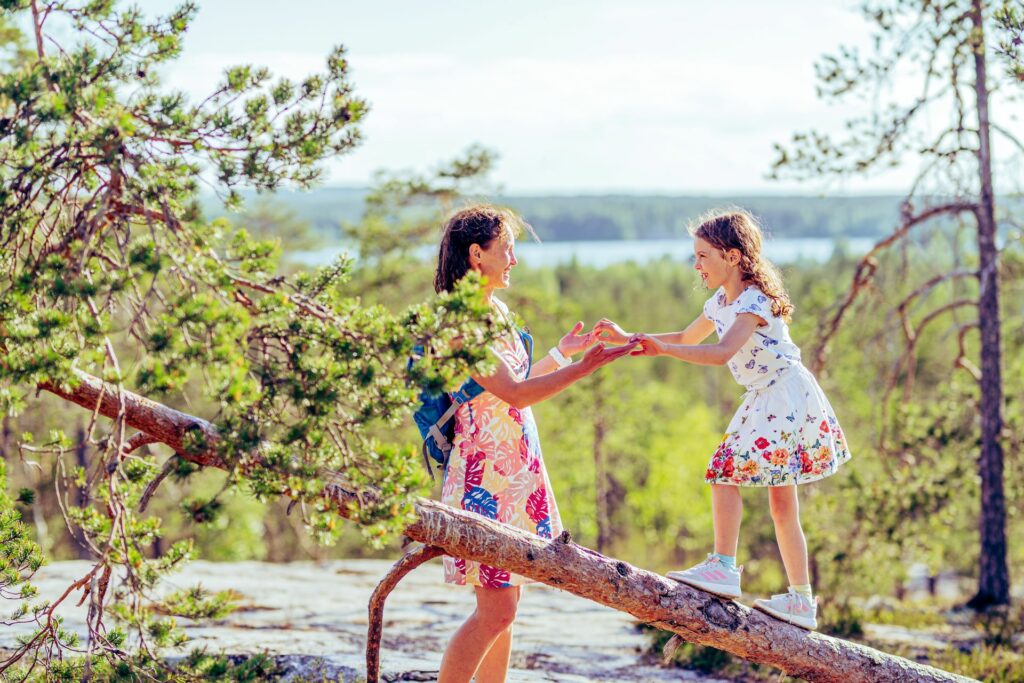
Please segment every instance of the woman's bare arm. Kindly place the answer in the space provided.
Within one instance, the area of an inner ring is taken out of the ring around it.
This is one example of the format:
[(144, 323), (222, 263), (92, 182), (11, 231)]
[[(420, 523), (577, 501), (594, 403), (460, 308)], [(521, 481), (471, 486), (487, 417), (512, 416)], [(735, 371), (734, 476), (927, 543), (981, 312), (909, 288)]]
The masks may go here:
[(565, 367), (540, 376), (533, 376), (524, 380), (519, 380), (504, 361), (499, 362), (496, 372), (489, 376), (477, 376), (473, 377), (483, 388), (514, 407), (521, 409), (543, 401), (559, 393), (578, 380), (591, 374), (602, 366), (627, 355), (634, 349), (635, 345), (606, 347), (602, 344), (597, 344), (589, 349), (581, 360)]

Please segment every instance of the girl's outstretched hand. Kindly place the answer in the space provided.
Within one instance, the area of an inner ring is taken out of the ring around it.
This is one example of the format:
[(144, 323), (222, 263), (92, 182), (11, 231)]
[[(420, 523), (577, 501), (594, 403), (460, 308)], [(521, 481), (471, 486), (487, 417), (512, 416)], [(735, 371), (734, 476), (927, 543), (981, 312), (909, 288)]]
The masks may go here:
[(587, 371), (588, 375), (603, 366), (627, 355), (636, 347), (632, 344), (628, 344), (621, 346), (613, 346), (607, 347), (602, 343), (597, 343), (586, 352), (580, 363)]
[(567, 356), (571, 356), (587, 349), (594, 345), (598, 341), (592, 330), (582, 335), (578, 334), (584, 329), (584, 323), (580, 321), (564, 336), (559, 341), (557, 347), (561, 353)]
[(634, 347), (629, 355), (636, 356), (656, 356), (666, 353), (666, 347), (665, 343), (649, 335), (643, 334), (634, 334), (628, 339), (628, 343)]
[(591, 332), (595, 337), (596, 340), (608, 342), (618, 345), (626, 344), (631, 336), (615, 323), (606, 318), (597, 322)]

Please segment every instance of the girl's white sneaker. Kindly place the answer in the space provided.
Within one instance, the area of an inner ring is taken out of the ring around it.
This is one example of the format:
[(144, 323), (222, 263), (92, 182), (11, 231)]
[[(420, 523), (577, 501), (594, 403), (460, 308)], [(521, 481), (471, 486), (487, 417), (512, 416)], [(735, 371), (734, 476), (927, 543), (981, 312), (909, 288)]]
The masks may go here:
[(709, 554), (707, 559), (694, 567), (681, 571), (667, 572), (667, 577), (722, 597), (733, 599), (740, 597), (740, 580), (742, 567), (730, 567), (721, 562), (715, 555)]
[(816, 617), (817, 599), (811, 600), (795, 591), (791, 588), (787, 594), (774, 595), (771, 599), (758, 599), (754, 601), (754, 608), (781, 620), (809, 630), (814, 630), (817, 626)]

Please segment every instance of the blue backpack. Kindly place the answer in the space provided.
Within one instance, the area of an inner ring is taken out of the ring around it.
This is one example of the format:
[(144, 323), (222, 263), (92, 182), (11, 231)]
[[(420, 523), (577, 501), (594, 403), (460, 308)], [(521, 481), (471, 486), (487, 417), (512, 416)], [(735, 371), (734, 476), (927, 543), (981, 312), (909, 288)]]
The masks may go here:
[[(431, 461), (435, 462), (442, 470), (446, 469), (454, 437), (454, 425), (452, 418), (460, 406), (485, 392), (484, 388), (472, 378), (467, 378), (457, 391), (450, 393), (446, 392), (434, 393), (424, 389), (419, 396), (420, 404), (413, 416), (423, 440), (421, 449), (427, 469), (434, 480), (434, 474)], [(532, 367), (533, 338), (526, 330), (516, 328), (529, 359), (527, 378)], [(413, 348), (413, 356), (409, 359), (408, 367), (420, 359), (424, 352), (424, 346), (418, 345)]]

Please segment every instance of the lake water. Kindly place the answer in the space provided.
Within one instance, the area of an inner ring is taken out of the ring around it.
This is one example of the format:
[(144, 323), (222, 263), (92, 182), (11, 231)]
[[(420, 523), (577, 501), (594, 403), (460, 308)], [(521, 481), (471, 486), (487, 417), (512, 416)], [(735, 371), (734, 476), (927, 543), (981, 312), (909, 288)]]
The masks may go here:
[[(521, 240), (516, 245), (516, 256), (523, 265), (541, 267), (569, 263), (574, 260), (581, 264), (596, 267), (604, 267), (614, 263), (629, 262), (643, 263), (664, 258), (682, 262), (692, 260), (692, 241), (688, 237), (668, 240), (620, 241), (578, 241), (537, 243)], [(771, 261), (784, 264), (803, 260), (826, 261), (839, 246), (847, 253), (857, 255), (866, 253), (876, 241), (870, 238), (851, 238), (838, 241), (831, 238), (781, 238), (765, 241), (765, 254)], [(327, 265), (341, 253), (350, 248), (342, 246), (331, 246), (312, 251), (291, 253), (288, 257), (299, 263), (311, 266)], [(430, 247), (417, 252), (426, 260), (434, 258), (436, 248)]]

